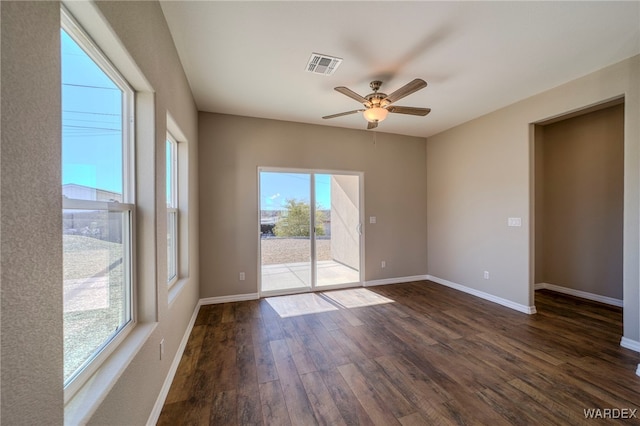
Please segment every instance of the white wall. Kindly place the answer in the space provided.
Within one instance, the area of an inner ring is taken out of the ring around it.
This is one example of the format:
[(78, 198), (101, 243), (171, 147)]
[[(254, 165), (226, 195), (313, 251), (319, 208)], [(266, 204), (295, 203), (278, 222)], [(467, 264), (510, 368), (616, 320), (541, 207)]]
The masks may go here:
[[(636, 341), (640, 338), (639, 245), (640, 121), (640, 56), (636, 56), (431, 137), (427, 140), (428, 256), (428, 274), (528, 306), (533, 305), (533, 235), (530, 231), (534, 203), (532, 187), (533, 142), (529, 124), (541, 121), (624, 95), (625, 99), (625, 124), (624, 147), (625, 152), (624, 195), (624, 290), (624, 337)], [(521, 217), (523, 226), (519, 228), (507, 227), (507, 217)], [(484, 270), (490, 271), (490, 280), (483, 279)]]

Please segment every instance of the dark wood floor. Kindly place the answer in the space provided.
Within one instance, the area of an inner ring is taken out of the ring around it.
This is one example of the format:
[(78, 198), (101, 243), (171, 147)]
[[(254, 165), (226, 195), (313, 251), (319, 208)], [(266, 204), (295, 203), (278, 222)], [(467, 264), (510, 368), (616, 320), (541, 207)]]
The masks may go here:
[[(375, 424), (384, 425), (477, 424), (481, 425), (524, 424), (605, 424), (608, 420), (586, 420), (584, 409), (640, 409), (640, 380), (634, 373), (640, 359), (638, 353), (619, 347), (623, 323), (620, 309), (544, 291), (536, 292), (537, 315), (524, 314), (430, 282), (412, 283), (300, 295), (207, 306), (202, 306), (159, 420), (159, 425), (234, 424), (308, 425)], [(640, 410), (634, 419), (619, 420), (624, 424), (640, 424)]]

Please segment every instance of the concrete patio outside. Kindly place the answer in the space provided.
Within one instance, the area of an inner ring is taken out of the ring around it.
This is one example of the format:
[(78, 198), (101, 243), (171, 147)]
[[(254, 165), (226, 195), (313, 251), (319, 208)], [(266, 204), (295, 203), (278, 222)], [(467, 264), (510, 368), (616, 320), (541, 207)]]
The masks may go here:
[[(311, 287), (311, 262), (297, 262), (291, 263), (262, 265), (262, 273), (261, 292), (279, 291)], [(333, 260), (321, 260), (317, 262), (317, 282), (316, 287), (319, 287), (360, 282), (360, 276), (359, 271)]]

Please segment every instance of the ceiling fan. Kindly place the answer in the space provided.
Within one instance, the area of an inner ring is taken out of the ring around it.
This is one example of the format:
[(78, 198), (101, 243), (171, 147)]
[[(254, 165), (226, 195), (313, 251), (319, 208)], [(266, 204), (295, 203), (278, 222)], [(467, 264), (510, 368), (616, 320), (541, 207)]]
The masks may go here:
[(373, 92), (363, 97), (351, 90), (343, 86), (335, 87), (335, 90), (363, 104), (365, 108), (321, 117), (324, 119), (329, 119), (361, 112), (363, 112), (363, 116), (368, 122), (367, 129), (373, 129), (377, 127), (379, 122), (384, 120), (389, 112), (396, 113), (420, 116), (425, 116), (432, 110), (429, 108), (423, 108), (399, 106), (393, 106), (391, 104), (427, 86), (427, 83), (421, 79), (415, 79), (389, 95), (378, 92), (383, 82), (376, 80), (371, 82), (370, 86)]

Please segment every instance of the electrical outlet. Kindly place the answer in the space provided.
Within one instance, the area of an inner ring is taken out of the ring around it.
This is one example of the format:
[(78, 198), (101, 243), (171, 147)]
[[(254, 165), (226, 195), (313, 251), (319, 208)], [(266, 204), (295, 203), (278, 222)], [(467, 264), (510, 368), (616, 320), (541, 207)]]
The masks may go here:
[(385, 268), (386, 266), (386, 261), (382, 260), (384, 261), (381, 261), (381, 268)]
[(508, 226), (511, 227), (521, 227), (522, 225), (522, 219), (518, 217), (509, 217), (508, 220)]
[(245, 279), (245, 272), (240, 272), (239, 275), (239, 279), (240, 281), (244, 281)]
[(487, 280), (491, 277), (490, 276), (489, 271), (484, 271), (484, 279)]

